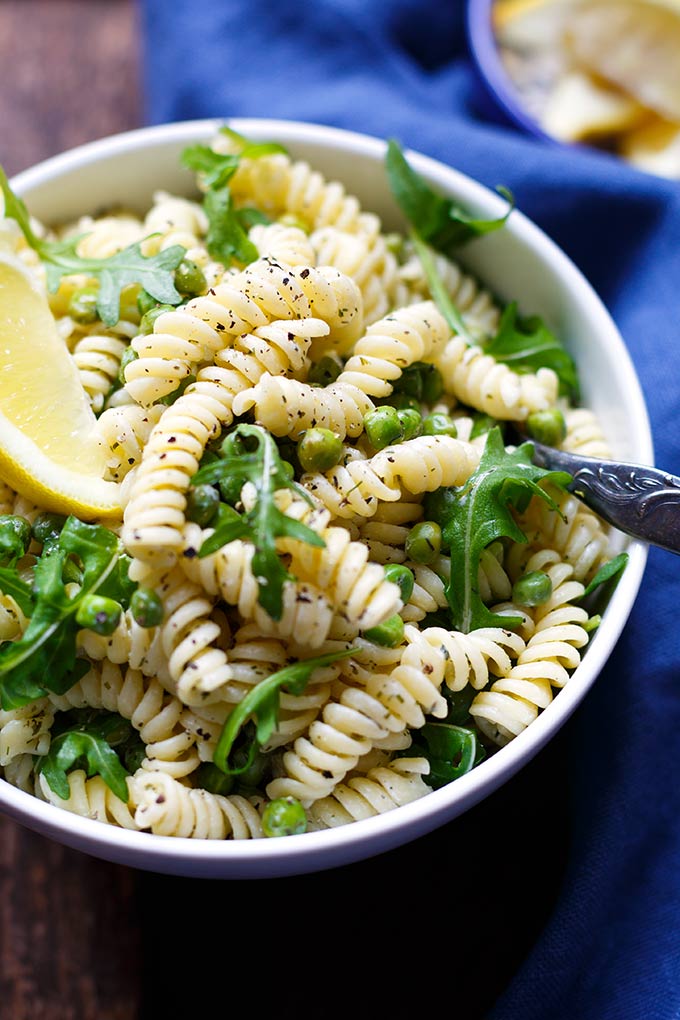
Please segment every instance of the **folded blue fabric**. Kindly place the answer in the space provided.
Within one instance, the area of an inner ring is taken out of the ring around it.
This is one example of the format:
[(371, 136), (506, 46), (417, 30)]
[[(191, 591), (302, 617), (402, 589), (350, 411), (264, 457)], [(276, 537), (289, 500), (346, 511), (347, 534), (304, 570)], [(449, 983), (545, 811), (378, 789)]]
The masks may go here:
[[(416, 862), (441, 871), (441, 879), (404, 874), (394, 894), (414, 912), (396, 932), (369, 917), (344, 958), (375, 943), (376, 922), (385, 940), (411, 938), (406, 965), (414, 965), (418, 937), (425, 939), (417, 958), (427, 962), (430, 982), (448, 985), (451, 1012), (468, 1020), (475, 1011), (456, 1009), (456, 961), (462, 940), (484, 952), (488, 940), (496, 955), (484, 961), (492, 989), (494, 968), (503, 980), (485, 1009), (492, 1020), (676, 1020), (680, 1015), (680, 647), (676, 622), (680, 603), (680, 559), (653, 549), (636, 606), (611, 660), (553, 749), (541, 757), (557, 770), (531, 766), (494, 798), (492, 816), (483, 805), (419, 843), (420, 858), (407, 849), (384, 856), (391, 875)], [(514, 192), (519, 208), (542, 227), (575, 261), (607, 304), (628, 345), (648, 403), (658, 464), (680, 475), (680, 185), (635, 170), (602, 153), (558, 149), (484, 116), (467, 50), (462, 0), (322, 0), (294, 7), (264, 0), (201, 0), (170, 6), (162, 0), (142, 0), (147, 120), (154, 123), (201, 117), (265, 116), (317, 122), (389, 137), (460, 169), (490, 187), (503, 183)], [(499, 922), (511, 942), (514, 921), (498, 917), (496, 906), (524, 904), (541, 923), (535, 932), (525, 932), (520, 959), (510, 944), (511, 974), (501, 964), (502, 949), (488, 934)], [(444, 944), (429, 941), (441, 896), (451, 906), (463, 902), (466, 916), (449, 918)], [(562, 817), (568, 845), (553, 861), (556, 883), (545, 891), (557, 837), (546, 831), (543, 812), (553, 822)], [(523, 858), (512, 857), (518, 821), (531, 827)], [(516, 884), (514, 899), (495, 886), (498, 876)], [(478, 885), (474, 895), (462, 890), (471, 867)], [(477, 969), (480, 1003), (485, 1002), (484, 968)], [(474, 837), (474, 821), (479, 818), (485, 842)], [(459, 883), (454, 897), (446, 882)], [(512, 856), (511, 875), (502, 865)]]

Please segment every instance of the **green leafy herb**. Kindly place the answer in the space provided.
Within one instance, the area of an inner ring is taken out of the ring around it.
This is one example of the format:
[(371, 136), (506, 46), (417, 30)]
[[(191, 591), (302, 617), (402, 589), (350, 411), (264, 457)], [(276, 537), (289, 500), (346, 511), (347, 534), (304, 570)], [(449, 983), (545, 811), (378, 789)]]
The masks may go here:
[(253, 159), (279, 153), (286, 154), (286, 149), (276, 142), (252, 142), (226, 126), (220, 130), (239, 146), (239, 152), (225, 154), (219, 153), (209, 146), (200, 144), (187, 147), (183, 152), (181, 158), (184, 165), (199, 175), (205, 190), (203, 205), (209, 223), (206, 245), (211, 256), (227, 266), (234, 260), (242, 264), (248, 264), (259, 257), (258, 250), (248, 237), (247, 231), (255, 223), (268, 222), (268, 218), (254, 208), (235, 209), (229, 187), (229, 182), (243, 158)]
[(199, 552), (200, 557), (207, 556), (235, 539), (246, 538), (253, 542), (255, 549), (252, 561), (252, 569), (258, 583), (258, 602), (273, 619), (280, 619), (282, 611), (282, 595), (284, 582), (292, 578), (283, 565), (276, 549), (276, 538), (289, 537), (319, 547), (325, 547), (325, 541), (308, 526), (287, 516), (277, 508), (274, 497), (277, 490), (289, 488), (313, 505), (308, 493), (292, 479), (285, 469), (274, 440), (261, 426), (241, 424), (229, 435), (227, 450), (219, 460), (208, 463), (193, 476), (192, 485), (216, 484), (223, 480), (243, 484), (248, 481), (252, 482), (256, 490), (256, 499), (253, 508), (235, 519), (229, 519), (218, 525), (213, 534), (204, 541)]
[[(266, 743), (278, 724), (280, 693), (282, 689), (294, 695), (302, 694), (313, 672), (355, 653), (355, 648), (346, 648), (333, 653), (294, 663), (278, 671), (254, 686), (236, 706), (226, 720), (214, 752), (213, 760), (215, 765), (227, 774), (235, 775), (245, 772), (251, 765), (260, 747)], [(241, 764), (236, 765), (228, 760), (238, 734), (246, 736), (246, 746), (240, 746)], [(255, 720), (255, 725), (250, 732), (243, 729), (250, 720)]]
[(562, 488), (572, 480), (568, 473), (543, 469), (532, 463), (533, 446), (528, 441), (509, 453), (505, 448), (500, 429), (494, 426), (488, 433), (484, 451), (477, 469), (464, 485), (454, 489), (455, 499), (448, 499), (441, 512), (445, 517), (442, 528), (442, 544), (450, 549), (451, 571), (446, 590), (454, 627), (465, 633), (481, 627), (494, 626), (513, 626), (514, 617), (496, 615), (486, 607), (479, 594), (478, 575), (481, 552), (494, 540), (506, 536), (516, 542), (526, 542), (526, 537), (512, 515), (511, 508), (524, 509), (532, 495), (538, 496), (559, 513), (557, 505), (550, 495), (537, 483), (546, 477)]
[(28, 617), (32, 616), (34, 601), (33, 593), (30, 586), (18, 576), (17, 570), (10, 567), (0, 568), (0, 591), (12, 597), (23, 614)]
[(509, 202), (509, 208), (502, 217), (486, 220), (472, 217), (453, 200), (436, 193), (409, 164), (399, 144), (394, 140), (389, 140), (387, 148), (385, 163), (389, 185), (397, 203), (410, 225), (410, 238), (424, 271), (432, 297), (451, 328), (469, 344), (476, 342), (467, 327), (464, 319), (444, 284), (433, 257), (432, 250), (440, 252), (448, 258), (454, 258), (459, 247), (471, 240), (498, 229), (503, 226), (514, 207), (514, 197), (504, 188), (497, 189)]
[(541, 367), (551, 368), (558, 376), (561, 394), (567, 396), (574, 402), (578, 402), (580, 389), (575, 363), (560, 341), (549, 329), (539, 316), (520, 318), (517, 312), (517, 302), (512, 302), (504, 309), (497, 334), (483, 344), (485, 352), (493, 356), (496, 361), (505, 363), (518, 373), (534, 372)]
[(49, 751), (37, 761), (36, 770), (44, 775), (51, 789), (62, 799), (68, 799), (70, 793), (68, 779), (68, 771), (81, 767), (89, 777), (100, 775), (116, 796), (126, 803), (129, 798), (126, 780), (128, 773), (121, 760), (129, 760), (131, 749), (140, 742), (130, 723), (117, 714), (98, 710), (75, 710), (55, 719)]
[(249, 264), (259, 257), (258, 249), (249, 238), (238, 212), (234, 209), (231, 194), (227, 187), (217, 190), (207, 191), (203, 201), (203, 205), (209, 224), (206, 239), (206, 245), (211, 256), (226, 265), (230, 265), (233, 259), (243, 264)]
[(223, 154), (206, 145), (198, 144), (187, 147), (182, 151), (181, 160), (186, 167), (201, 175), (203, 185), (208, 189), (222, 189), (227, 185), (243, 158), (257, 158), (278, 153), (285, 154), (287, 150), (280, 144), (273, 142), (252, 142), (228, 127), (221, 127), (220, 133), (227, 135), (241, 147), (237, 153)]
[(434, 789), (439, 789), (468, 772), (484, 759), (485, 752), (474, 729), (443, 723), (433, 723), (427, 722), (416, 734), (413, 745), (409, 748), (408, 755), (419, 754), (428, 760), (431, 769), (425, 781)]
[(174, 245), (153, 256), (145, 257), (141, 251), (141, 242), (135, 243), (105, 259), (85, 258), (78, 255), (77, 246), (83, 235), (63, 241), (47, 241), (40, 238), (33, 231), (25, 203), (12, 192), (4, 170), (0, 166), (0, 187), (4, 196), (5, 216), (15, 219), (22, 231), (28, 244), (35, 250), (45, 264), (48, 288), (56, 292), (63, 276), (82, 274), (100, 281), (96, 305), (98, 315), (107, 326), (114, 325), (119, 319), (121, 290), (131, 284), (138, 284), (160, 303), (178, 305), (182, 299), (174, 284), (174, 271), (186, 255), (185, 247)]
[(508, 190), (502, 187), (496, 189), (508, 201), (509, 207), (503, 216), (488, 220), (472, 217), (456, 201), (435, 192), (410, 165), (396, 140), (389, 140), (385, 162), (390, 188), (404, 215), (419, 237), (433, 248), (450, 258), (454, 257), (457, 249), (468, 241), (498, 229), (504, 225), (514, 207), (514, 198)]
[[(30, 605), (24, 589), (24, 605), (31, 615), (28, 627), (20, 639), (0, 645), (0, 698), (3, 709), (16, 708), (44, 695), (47, 689), (61, 694), (74, 683), (72, 675), (76, 665), (76, 635), (79, 628), (74, 617), (82, 601), (89, 593), (99, 590), (112, 572), (116, 570), (121, 547), (117, 535), (102, 526), (86, 524), (73, 517), (68, 517), (58, 539), (48, 544), (35, 565)], [(72, 556), (76, 557), (82, 569), (82, 585), (74, 597), (67, 594), (63, 575), (65, 563)], [(15, 591), (21, 591), (17, 583), (15, 573)], [(9, 580), (5, 578), (3, 584), (9, 588)]]
[(627, 565), (629, 558), (628, 553), (622, 552), (601, 566), (587, 586), (583, 594), (582, 598), (589, 596), (600, 586), (606, 582), (619, 577)]

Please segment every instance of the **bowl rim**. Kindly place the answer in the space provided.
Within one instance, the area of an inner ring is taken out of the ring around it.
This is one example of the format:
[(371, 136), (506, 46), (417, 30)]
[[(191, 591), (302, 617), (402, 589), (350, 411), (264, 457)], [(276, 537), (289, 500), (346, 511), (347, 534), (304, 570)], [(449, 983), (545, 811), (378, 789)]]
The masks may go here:
[[(144, 870), (216, 878), (259, 878), (308, 873), (350, 863), (396, 848), (451, 821), (505, 783), (540, 751), (562, 726), (587, 694), (618, 640), (627, 621), (641, 583), (647, 559), (647, 546), (633, 539), (627, 547), (630, 561), (611, 599), (606, 627), (595, 632), (579, 670), (579, 681), (567, 684), (540, 715), (517, 737), (453, 783), (393, 811), (334, 828), (276, 839), (201, 840), (129, 830), (71, 813), (0, 780), (0, 808), (14, 820), (55, 840), (90, 854)], [(23, 198), (35, 187), (96, 162), (135, 149), (150, 150), (167, 143), (208, 138), (225, 123), (247, 136), (277, 138), (292, 147), (299, 142), (348, 147), (356, 154), (382, 160), (387, 142), (375, 136), (314, 123), (262, 118), (213, 118), (151, 125), (92, 141), (47, 159), (13, 176), (10, 184)], [(631, 393), (631, 417), (639, 426), (638, 446), (647, 463), (653, 463), (652, 439), (646, 405), (630, 355), (607, 309), (584, 275), (548, 235), (517, 209), (504, 228), (514, 231), (522, 243), (553, 263), (587, 304), (595, 322), (617, 347)], [(452, 167), (410, 148), (405, 153), (417, 171), (452, 192), (459, 188), (492, 212), (504, 201), (485, 186)]]

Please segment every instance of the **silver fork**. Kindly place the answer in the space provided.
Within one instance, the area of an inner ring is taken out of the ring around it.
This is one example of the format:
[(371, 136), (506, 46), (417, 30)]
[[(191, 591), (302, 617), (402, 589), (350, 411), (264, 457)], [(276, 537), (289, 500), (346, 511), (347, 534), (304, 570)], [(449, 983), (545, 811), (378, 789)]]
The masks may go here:
[(605, 521), (627, 535), (674, 553), (680, 553), (680, 478), (660, 469), (639, 464), (599, 459), (549, 447), (524, 435), (520, 441), (531, 443), (534, 449), (532, 460), (536, 465), (552, 470), (566, 471), (573, 477), (567, 488)]

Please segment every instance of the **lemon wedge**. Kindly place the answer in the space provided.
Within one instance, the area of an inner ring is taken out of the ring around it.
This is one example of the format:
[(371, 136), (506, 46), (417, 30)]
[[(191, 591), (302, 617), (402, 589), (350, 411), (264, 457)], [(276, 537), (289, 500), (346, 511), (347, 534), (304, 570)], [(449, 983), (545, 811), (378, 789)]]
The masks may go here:
[(44, 509), (78, 516), (86, 520), (121, 518), (120, 484), (104, 480), (105, 454), (95, 434), (96, 421), (79, 378), (78, 371), (59, 332), (46, 297), (28, 270), (12, 251), (0, 249), (0, 478), (25, 497)]

